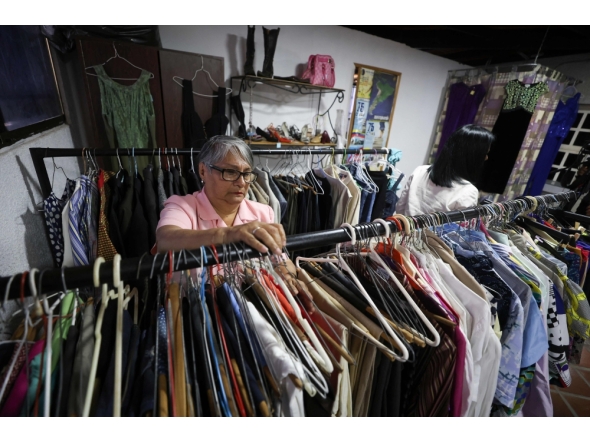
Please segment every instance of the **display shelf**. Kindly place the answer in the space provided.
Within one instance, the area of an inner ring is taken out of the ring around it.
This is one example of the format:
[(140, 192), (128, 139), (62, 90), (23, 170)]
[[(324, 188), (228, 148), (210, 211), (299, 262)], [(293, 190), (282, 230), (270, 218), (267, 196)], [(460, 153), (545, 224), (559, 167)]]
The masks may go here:
[(289, 92), (297, 94), (311, 94), (336, 93), (343, 96), (345, 90), (341, 89), (333, 88), (322, 86), (314, 85), (304, 82), (298, 82), (273, 78), (269, 78), (253, 76), (236, 76), (231, 78), (232, 81), (241, 81), (241, 90), (246, 92), (248, 88), (252, 88), (259, 84), (266, 84), (283, 90)]

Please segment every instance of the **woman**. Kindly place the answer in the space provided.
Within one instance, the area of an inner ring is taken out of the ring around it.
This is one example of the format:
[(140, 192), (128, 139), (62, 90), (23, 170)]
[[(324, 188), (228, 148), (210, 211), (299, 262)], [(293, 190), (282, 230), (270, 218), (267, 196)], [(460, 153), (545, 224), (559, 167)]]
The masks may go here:
[[(197, 249), (204, 246), (244, 242), (262, 253), (268, 253), (280, 255), (286, 243), (286, 237), (282, 225), (274, 223), (274, 212), (270, 206), (245, 199), (250, 184), (258, 178), (253, 171), (253, 157), (250, 148), (239, 138), (224, 136), (217, 136), (210, 139), (203, 147), (198, 158), (198, 170), (203, 186), (203, 190), (187, 196), (172, 196), (165, 202), (156, 232), (157, 252), (176, 251), (183, 249)], [(293, 277), (296, 273), (295, 265), (287, 259), (275, 267), (295, 293), (303, 286)]]
[(407, 181), (396, 208), (397, 213), (410, 216), (435, 212), (444, 212), (459, 210), (477, 205), (478, 201), (478, 190), (474, 184), (477, 183), (489, 150), (494, 140), (494, 136), (490, 131), (475, 125), (466, 125), (453, 133), (447, 141), (438, 158), (432, 166), (425, 165), (417, 167)]

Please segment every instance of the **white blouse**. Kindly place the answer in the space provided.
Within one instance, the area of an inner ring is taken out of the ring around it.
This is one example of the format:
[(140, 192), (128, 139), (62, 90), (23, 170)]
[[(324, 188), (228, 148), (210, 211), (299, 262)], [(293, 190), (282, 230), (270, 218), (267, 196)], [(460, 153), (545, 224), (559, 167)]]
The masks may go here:
[(477, 205), (478, 201), (478, 189), (468, 181), (463, 184), (455, 182), (451, 188), (438, 186), (431, 181), (429, 177), (428, 165), (423, 165), (416, 168), (410, 177), (409, 177), (396, 206), (396, 213), (404, 215), (411, 216), (436, 212), (445, 212), (463, 209)]

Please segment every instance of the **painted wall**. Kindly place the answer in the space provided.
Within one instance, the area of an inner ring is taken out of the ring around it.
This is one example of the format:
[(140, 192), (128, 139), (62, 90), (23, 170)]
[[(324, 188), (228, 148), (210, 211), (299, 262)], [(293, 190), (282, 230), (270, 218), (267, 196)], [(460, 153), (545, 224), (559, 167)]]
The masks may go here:
[[(280, 76), (301, 75), (310, 54), (329, 54), (334, 58), (336, 65), (336, 88), (346, 89), (345, 102), (335, 104), (330, 113), (334, 125), (337, 109), (343, 109), (346, 126), (350, 107), (355, 62), (403, 73), (401, 80), (388, 146), (403, 150), (403, 159), (399, 166), (405, 173), (411, 173), (413, 169), (426, 161), (427, 153), (448, 71), (464, 66), (455, 62), (410, 48), (405, 45), (338, 26), (281, 26), (274, 61), (274, 74)], [(160, 36), (164, 48), (225, 57), (226, 86), (230, 86), (230, 77), (243, 74), (247, 26), (160, 26)], [(314, 96), (297, 96), (266, 86), (256, 88), (253, 94), (253, 125), (263, 128), (272, 123), (279, 126), (285, 120), (289, 125), (296, 124), (300, 129), (306, 123), (310, 123), (318, 108), (318, 99)], [(255, 40), (256, 46), (254, 65), (256, 70), (261, 70), (264, 57), (263, 39), (261, 26), (256, 26)], [(249, 93), (242, 93), (247, 126), (249, 117)], [(323, 99), (320, 107), (322, 113), (331, 105), (334, 95), (327, 95)], [(238, 88), (238, 81), (232, 86)]]
[[(36, 205), (43, 201), (37, 177), (29, 151), (29, 147), (74, 148), (69, 126), (63, 125), (34, 136), (9, 147), (0, 149), (0, 176), (2, 180), (0, 188), (0, 275), (4, 276), (27, 270), (33, 267), (40, 269), (54, 266), (45, 230), (45, 221), (43, 213), (37, 210), (43, 207)], [(56, 170), (53, 185), (56, 194), (61, 197), (65, 184), (65, 174), (73, 180), (81, 174), (77, 158), (62, 158), (56, 160), (56, 164), (65, 170)], [(45, 159), (50, 179), (54, 170), (51, 159)]]
[(564, 74), (583, 81), (584, 82), (576, 86), (576, 88), (582, 95), (580, 100), (580, 104), (590, 104), (590, 53), (584, 54), (561, 57), (539, 59), (538, 63), (555, 69)]

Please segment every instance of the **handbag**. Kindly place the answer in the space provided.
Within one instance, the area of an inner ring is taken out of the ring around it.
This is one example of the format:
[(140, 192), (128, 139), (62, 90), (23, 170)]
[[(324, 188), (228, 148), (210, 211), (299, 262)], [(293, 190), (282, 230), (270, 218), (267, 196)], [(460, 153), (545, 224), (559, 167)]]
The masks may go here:
[(321, 55), (310, 55), (308, 61), (308, 66), (302, 77), (304, 79), (309, 79), (311, 84), (318, 86), (333, 87), (335, 83), (335, 63), (333, 58), (328, 55)]

